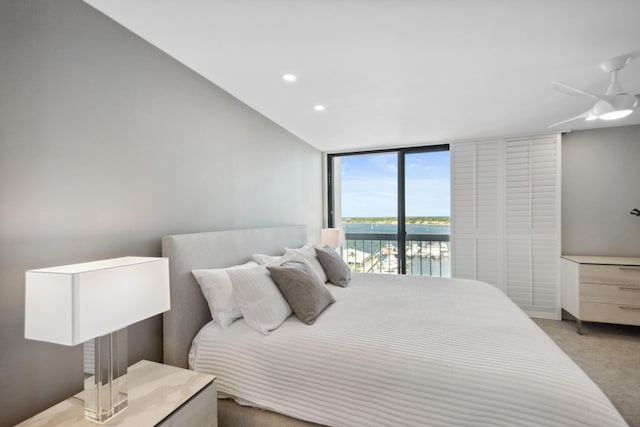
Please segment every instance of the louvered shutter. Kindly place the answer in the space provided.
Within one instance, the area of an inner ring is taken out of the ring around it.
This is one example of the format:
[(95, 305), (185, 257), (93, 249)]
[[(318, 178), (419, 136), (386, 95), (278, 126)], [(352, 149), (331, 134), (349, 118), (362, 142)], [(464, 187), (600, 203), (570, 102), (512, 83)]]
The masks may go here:
[(485, 281), (503, 290), (515, 302), (530, 314), (545, 317), (558, 317), (560, 312), (559, 290), (560, 222), (559, 135), (503, 140), (451, 143), (452, 165), (452, 236), (453, 276)]
[(505, 141), (505, 200), (506, 278), (505, 282), (507, 295), (528, 313), (546, 313), (555, 315), (560, 308), (558, 275), (560, 254), (559, 225), (559, 144), (556, 136), (513, 139)]
[(467, 278), (481, 280), (503, 289), (501, 270), (502, 266), (500, 238), (500, 165), (501, 161), (500, 150), (501, 141), (485, 141), (481, 142), (468, 142), (452, 144), (452, 181), (453, 218), (452, 223), (453, 233), (453, 277)]

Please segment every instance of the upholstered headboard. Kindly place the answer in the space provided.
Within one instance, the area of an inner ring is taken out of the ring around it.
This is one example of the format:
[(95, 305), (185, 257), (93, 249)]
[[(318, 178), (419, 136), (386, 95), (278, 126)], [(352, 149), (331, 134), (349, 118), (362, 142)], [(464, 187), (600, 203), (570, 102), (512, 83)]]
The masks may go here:
[(303, 225), (219, 231), (167, 236), (162, 239), (162, 254), (169, 259), (171, 295), (171, 310), (165, 313), (163, 319), (164, 363), (180, 367), (188, 367), (188, 353), (193, 339), (202, 326), (211, 320), (209, 309), (200, 289), (191, 272), (194, 269), (225, 267), (246, 262), (255, 253), (278, 255), (282, 253), (285, 247), (298, 247), (307, 242), (307, 228)]

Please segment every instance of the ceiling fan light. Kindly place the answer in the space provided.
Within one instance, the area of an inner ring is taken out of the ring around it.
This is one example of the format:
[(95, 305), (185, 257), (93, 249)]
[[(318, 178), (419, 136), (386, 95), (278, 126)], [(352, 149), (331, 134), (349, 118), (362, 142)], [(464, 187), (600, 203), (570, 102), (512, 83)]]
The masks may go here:
[(606, 120), (614, 120), (623, 118), (631, 114), (634, 111), (631, 109), (622, 109), (620, 110), (616, 110), (602, 114), (598, 117), (599, 119)]

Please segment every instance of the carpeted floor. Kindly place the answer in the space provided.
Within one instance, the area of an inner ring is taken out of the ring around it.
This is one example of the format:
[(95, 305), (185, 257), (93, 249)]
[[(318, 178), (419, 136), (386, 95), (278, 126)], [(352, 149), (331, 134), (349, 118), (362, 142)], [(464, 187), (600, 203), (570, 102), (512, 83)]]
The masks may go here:
[(622, 415), (631, 427), (640, 427), (640, 327), (632, 326), (592, 323), (583, 323), (583, 329), (584, 335), (577, 335), (574, 321), (568, 320), (563, 321), (540, 319), (533, 320), (549, 335), (564, 352), (572, 358), (603, 391)]

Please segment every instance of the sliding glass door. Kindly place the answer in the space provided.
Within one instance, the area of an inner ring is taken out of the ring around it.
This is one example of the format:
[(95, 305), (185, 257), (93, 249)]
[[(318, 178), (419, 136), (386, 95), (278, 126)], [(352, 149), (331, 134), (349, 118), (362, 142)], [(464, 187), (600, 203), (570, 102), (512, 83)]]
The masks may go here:
[(450, 228), (450, 158), (448, 150), (437, 151), (409, 152), (405, 154), (405, 195), (404, 199), (405, 211), (404, 219), (406, 236), (405, 248), (406, 274), (446, 277), (451, 277), (449, 246)]
[(373, 153), (333, 156), (331, 169), (333, 196), (332, 222), (334, 226), (345, 229), (347, 243), (342, 249), (344, 259), (356, 272), (396, 273), (400, 272), (397, 254), (398, 240), (398, 152), (378, 152)]
[(449, 250), (450, 177), (448, 146), (434, 146), (430, 147), (328, 155), (329, 196), (329, 225), (345, 229), (347, 241), (341, 252), (345, 260), (355, 271), (379, 273), (403, 273), (450, 277)]

